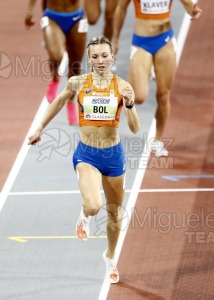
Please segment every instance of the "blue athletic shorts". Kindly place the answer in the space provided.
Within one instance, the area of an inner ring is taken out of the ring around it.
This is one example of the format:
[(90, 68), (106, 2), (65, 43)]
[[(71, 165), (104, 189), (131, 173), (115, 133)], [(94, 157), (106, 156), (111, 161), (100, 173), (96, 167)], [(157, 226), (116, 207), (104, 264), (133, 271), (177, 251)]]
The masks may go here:
[(63, 31), (66, 35), (74, 25), (82, 19), (85, 14), (83, 9), (82, 8), (78, 10), (73, 12), (59, 12), (48, 9), (45, 9), (43, 16), (46, 16), (51, 19), (55, 21)]
[(77, 164), (83, 162), (92, 165), (100, 171), (102, 175), (113, 177), (119, 176), (125, 173), (126, 169), (125, 162), (126, 164), (125, 157), (124, 148), (121, 142), (114, 146), (105, 148), (97, 148), (89, 146), (85, 144), (80, 141), (74, 153), (73, 158), (73, 163), (75, 171)]
[(159, 35), (151, 37), (140, 36), (135, 34), (133, 34), (132, 39), (132, 44), (133, 46), (137, 46), (142, 48), (153, 55), (155, 55), (159, 49), (160, 49), (164, 46), (171, 40), (174, 35), (174, 31), (171, 29)]

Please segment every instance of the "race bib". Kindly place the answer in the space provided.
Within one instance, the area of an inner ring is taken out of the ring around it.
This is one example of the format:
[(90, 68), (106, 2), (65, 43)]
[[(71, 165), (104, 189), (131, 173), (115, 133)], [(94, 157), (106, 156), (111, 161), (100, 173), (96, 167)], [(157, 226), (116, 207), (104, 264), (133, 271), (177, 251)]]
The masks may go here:
[(110, 95), (109, 97), (95, 96), (88, 96), (84, 97), (83, 103), (84, 111), (84, 119), (91, 120), (104, 120), (102, 121), (111, 120), (115, 120), (118, 104), (118, 98), (114, 96), (114, 91), (110, 91)]
[(78, 28), (78, 32), (80, 33), (84, 33), (88, 32), (88, 20), (86, 19), (82, 19), (79, 21)]
[(170, 0), (142, 0), (140, 1), (141, 5), (141, 12), (144, 14), (163, 14), (169, 12)]

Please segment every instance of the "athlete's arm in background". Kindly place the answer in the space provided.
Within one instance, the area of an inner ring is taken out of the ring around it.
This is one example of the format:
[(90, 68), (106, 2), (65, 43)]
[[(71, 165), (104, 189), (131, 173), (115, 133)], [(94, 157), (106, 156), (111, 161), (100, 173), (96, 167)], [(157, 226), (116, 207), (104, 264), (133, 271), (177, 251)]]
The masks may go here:
[(113, 31), (113, 40), (112, 44), (114, 52), (115, 53), (117, 53), (119, 48), (119, 39), (120, 35), (125, 19), (128, 6), (129, 5), (131, 0), (119, 0), (115, 11), (113, 25), (114, 30)]
[(191, 18), (192, 20), (197, 19), (199, 18), (202, 13), (202, 10), (191, 0), (180, 0), (180, 1), (184, 7), (186, 11), (192, 18)]
[(37, 1), (38, 0), (29, 0), (28, 7), (27, 6), (27, 11), (25, 19), (25, 25), (27, 29), (28, 29), (36, 23), (32, 21), (33, 13), (35, 5)]
[(42, 6), (43, 12), (47, 7), (47, 0), (42, 0)]

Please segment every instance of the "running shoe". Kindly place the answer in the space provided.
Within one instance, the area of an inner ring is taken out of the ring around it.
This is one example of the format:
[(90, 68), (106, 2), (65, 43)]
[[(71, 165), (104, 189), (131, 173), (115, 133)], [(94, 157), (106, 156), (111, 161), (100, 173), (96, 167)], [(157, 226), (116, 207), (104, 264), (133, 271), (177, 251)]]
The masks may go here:
[(119, 280), (119, 273), (117, 269), (116, 263), (115, 263), (114, 259), (107, 258), (106, 255), (107, 250), (105, 250), (103, 254), (103, 258), (106, 264), (106, 276), (105, 274), (106, 279), (110, 282), (108, 283), (113, 283), (113, 284), (118, 282)]
[(67, 110), (67, 116), (68, 122), (70, 125), (74, 125), (79, 123), (78, 112), (77, 114), (76, 104), (74, 103), (68, 103), (66, 104)]
[(151, 144), (151, 149), (153, 153), (154, 153), (156, 157), (167, 156), (168, 156), (168, 151), (165, 147), (164, 149), (164, 145), (162, 141), (158, 140), (154, 140)]
[(90, 229), (89, 227), (90, 221), (91, 216), (86, 217), (83, 211), (83, 209), (81, 209), (80, 215), (76, 225), (76, 231), (77, 237), (81, 240), (87, 241), (89, 235)]
[(60, 83), (60, 81), (56, 82), (52, 80), (48, 85), (47, 89), (46, 96), (47, 99), (50, 104), (53, 102), (57, 95), (58, 88)]

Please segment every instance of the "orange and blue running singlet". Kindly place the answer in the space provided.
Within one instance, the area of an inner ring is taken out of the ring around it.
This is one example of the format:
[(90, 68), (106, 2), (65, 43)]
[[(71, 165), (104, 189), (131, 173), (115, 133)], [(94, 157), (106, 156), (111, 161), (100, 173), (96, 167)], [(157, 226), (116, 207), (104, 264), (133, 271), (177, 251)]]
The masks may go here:
[(119, 92), (117, 80), (117, 76), (113, 75), (110, 85), (103, 89), (100, 89), (93, 85), (92, 75), (93, 74), (89, 73), (81, 90), (78, 95), (79, 121), (80, 127), (85, 126), (105, 126), (118, 127), (119, 123), (120, 114), (123, 104), (122, 98)]
[(136, 18), (145, 19), (163, 19), (168, 18), (170, 17), (170, 13), (171, 5), (173, 0), (133, 0), (134, 4)]
[[(92, 75), (90, 72), (87, 76), (82, 88), (78, 94), (79, 121), (80, 127), (85, 126), (102, 126), (118, 127), (119, 123), (120, 113), (123, 105), (123, 101), (118, 89), (117, 76), (113, 75), (111, 82), (106, 88), (100, 89), (93, 85)], [(115, 177), (124, 174), (126, 170), (125, 162), (125, 151), (121, 141), (117, 144), (113, 146), (105, 148), (98, 148), (85, 144), (80, 140), (73, 156), (73, 163), (75, 171), (76, 167), (79, 163), (86, 163), (93, 166), (100, 171), (101, 174), (105, 176)]]

